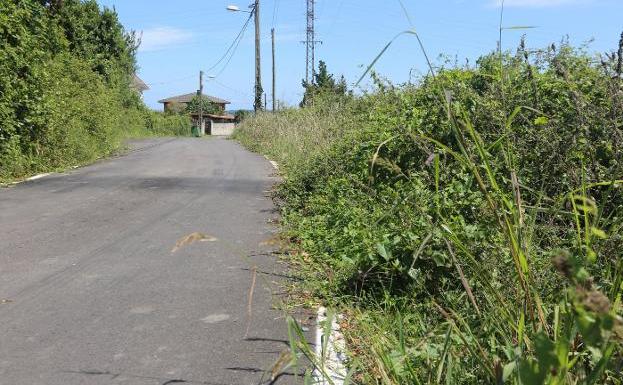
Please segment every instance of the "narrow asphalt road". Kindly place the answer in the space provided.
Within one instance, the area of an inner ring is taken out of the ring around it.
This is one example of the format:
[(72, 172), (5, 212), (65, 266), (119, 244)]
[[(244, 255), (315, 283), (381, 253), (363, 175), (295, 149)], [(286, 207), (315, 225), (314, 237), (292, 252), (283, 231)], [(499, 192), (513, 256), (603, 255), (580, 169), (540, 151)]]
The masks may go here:
[[(157, 385), (174, 384), (260, 384), (264, 373), (287, 347), (287, 331), (282, 313), (274, 308), (281, 266), (262, 244), (277, 230), (269, 222), (277, 216), (267, 192), (275, 181), (273, 168), (265, 159), (226, 139), (164, 139), (137, 141), (129, 154), (59, 175), (55, 175), (0, 190), (0, 384), (22, 385), (123, 384)], [(197, 231), (218, 239), (211, 242), (196, 242), (171, 252), (178, 239)], [(248, 297), (255, 269), (257, 273), (251, 320), (248, 324)], [(293, 375), (286, 374), (277, 379), (276, 384), (297, 383)]]

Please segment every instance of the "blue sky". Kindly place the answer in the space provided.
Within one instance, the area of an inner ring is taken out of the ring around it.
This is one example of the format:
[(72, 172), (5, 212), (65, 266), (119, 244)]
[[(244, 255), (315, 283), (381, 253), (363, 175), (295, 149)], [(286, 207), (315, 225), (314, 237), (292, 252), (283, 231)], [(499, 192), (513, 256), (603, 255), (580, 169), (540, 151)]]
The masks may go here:
[[(143, 42), (138, 55), (139, 74), (151, 88), (145, 95), (145, 101), (152, 108), (159, 109), (158, 100), (166, 97), (195, 91), (198, 87), (198, 70), (209, 70), (223, 54), (239, 32), (246, 19), (247, 14), (227, 12), (225, 7), (233, 3), (245, 9), (249, 0), (181, 0), (173, 1), (151, 0), (98, 0), (101, 4), (116, 8), (125, 27), (141, 33)], [(317, 58), (326, 61), (330, 72), (345, 76), (349, 83), (355, 82), (384, 45), (396, 34), (411, 27), (397, 0), (316, 0), (316, 37), (324, 43), (317, 47)], [(575, 45), (591, 41), (590, 49), (596, 52), (615, 50), (623, 27), (623, 0), (506, 0), (505, 26), (528, 25), (538, 27), (530, 30), (505, 31), (503, 41), (504, 48), (514, 48), (522, 34), (526, 35), (529, 47), (542, 47), (567, 35)], [(496, 48), (500, 8), (498, 0), (404, 0), (404, 4), (431, 57), (440, 63), (442, 54), (462, 62), (473, 59)], [(305, 46), (299, 42), (305, 39), (305, 0), (261, 0), (263, 85), (265, 90), (270, 90), (271, 77), (270, 28), (275, 27), (277, 38), (277, 98), (290, 105), (298, 104), (302, 96), (301, 80), (305, 75)], [(214, 80), (205, 80), (205, 93), (231, 100), (231, 109), (251, 108), (254, 77), (253, 29), (251, 24), (229, 64), (209, 71), (206, 75), (218, 75)], [(396, 83), (406, 82), (411, 74), (425, 73), (425, 63), (414, 39), (403, 35), (375, 66), (378, 73)]]

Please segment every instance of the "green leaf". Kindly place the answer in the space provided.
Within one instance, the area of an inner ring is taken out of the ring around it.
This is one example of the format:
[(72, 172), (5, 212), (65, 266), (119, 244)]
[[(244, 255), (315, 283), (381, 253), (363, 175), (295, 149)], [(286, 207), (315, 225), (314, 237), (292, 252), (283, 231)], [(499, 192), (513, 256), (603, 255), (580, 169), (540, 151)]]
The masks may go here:
[(585, 342), (589, 346), (599, 346), (603, 339), (602, 332), (602, 328), (600, 324), (600, 320), (596, 318), (592, 315), (582, 309), (575, 309), (578, 313), (577, 322), (578, 328)]
[(590, 346), (588, 346), (588, 349), (591, 353), (591, 361), (595, 366), (603, 357), (603, 352), (598, 348)]
[(365, 71), (358, 80), (355, 85), (358, 86), (361, 82), (371, 70), (377, 62), (384, 54), (397, 38), (405, 34), (417, 35), (416, 34), (416, 32), (412, 30), (408, 30), (400, 33), (396, 35), (393, 39), (389, 41), (386, 45), (374, 59), (368, 66)]
[(543, 116), (539, 117), (534, 120), (534, 124), (538, 126), (543, 126), (548, 124), (549, 123), (549, 119), (546, 117)]
[(606, 233), (602, 230), (595, 227), (591, 227), (591, 234), (595, 236), (602, 239), (607, 239), (608, 237)]
[(378, 253), (385, 261), (389, 261), (391, 258), (390, 254), (387, 251), (384, 245), (380, 243), (377, 243), (376, 248)]
[(535, 339), (535, 343), (536, 355), (538, 359), (540, 369), (546, 374), (550, 371), (550, 368), (556, 366), (558, 362), (558, 359), (556, 355), (556, 347), (553, 341), (550, 340), (548, 336), (543, 333), (539, 333)]
[(593, 249), (589, 248), (587, 250), (587, 258), (590, 263), (592, 263), (596, 262), (597, 258), (597, 254)]
[(410, 270), (409, 268), (408, 274), (413, 280), (418, 281), (421, 277), (422, 275), (420, 270), (419, 269), (411, 268)]
[(522, 359), (519, 365), (519, 373), (522, 383), (527, 384), (543, 384), (553, 368), (558, 366), (558, 358), (555, 351), (556, 347), (553, 341), (552, 341), (543, 333), (539, 333), (534, 340), (536, 359), (529, 357)]
[(503, 380), (505, 383), (516, 370), (517, 366), (517, 365), (516, 361), (512, 361), (504, 366), (503, 371)]

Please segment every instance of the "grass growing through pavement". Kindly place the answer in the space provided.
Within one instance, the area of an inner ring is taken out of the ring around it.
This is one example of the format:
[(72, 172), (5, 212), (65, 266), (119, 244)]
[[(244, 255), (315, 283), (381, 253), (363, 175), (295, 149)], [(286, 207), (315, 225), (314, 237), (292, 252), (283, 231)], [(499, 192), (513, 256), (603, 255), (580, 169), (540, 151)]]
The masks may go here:
[(345, 329), (358, 383), (477, 384), (621, 384), (623, 323), (621, 318), (623, 198), (621, 194), (623, 155), (617, 150), (623, 143), (622, 47), (617, 54), (595, 57), (565, 44), (533, 52), (522, 44), (514, 53), (484, 55), (473, 67), (437, 69), (414, 85), (396, 86), (378, 81), (374, 93), (326, 105), (319, 101), (314, 107), (272, 115), (263, 114), (245, 121), (236, 134), (241, 142), (282, 162), (287, 176), (277, 195), (283, 200), (284, 226), (294, 248), (293, 256), (305, 280), (304, 288), (325, 302), (346, 312), (350, 325)]

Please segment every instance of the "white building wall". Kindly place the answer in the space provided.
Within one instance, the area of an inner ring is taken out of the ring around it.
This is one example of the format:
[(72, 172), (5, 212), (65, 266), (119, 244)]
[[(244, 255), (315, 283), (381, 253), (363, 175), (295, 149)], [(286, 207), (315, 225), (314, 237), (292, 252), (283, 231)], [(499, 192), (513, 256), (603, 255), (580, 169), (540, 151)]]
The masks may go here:
[(235, 127), (235, 123), (218, 123), (212, 122), (211, 125), (211, 135), (216, 136), (229, 136), (233, 134)]

